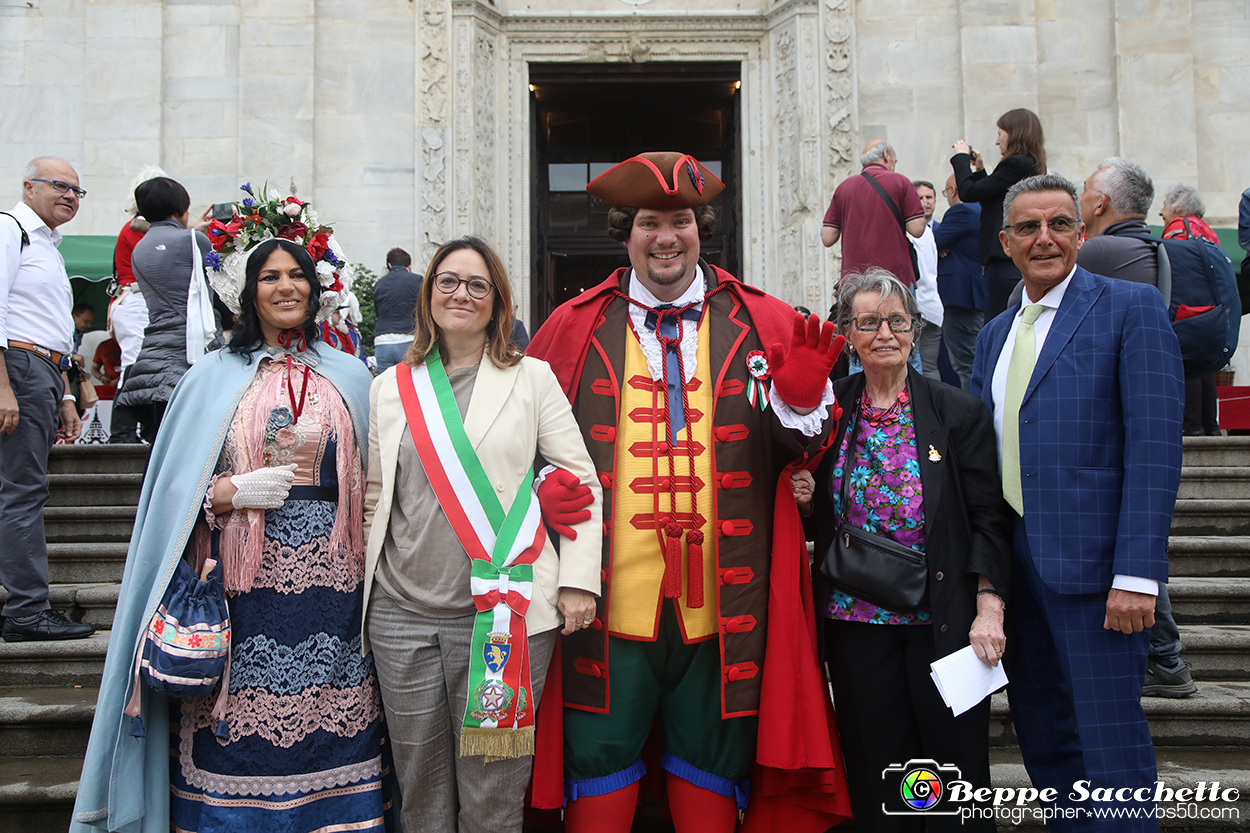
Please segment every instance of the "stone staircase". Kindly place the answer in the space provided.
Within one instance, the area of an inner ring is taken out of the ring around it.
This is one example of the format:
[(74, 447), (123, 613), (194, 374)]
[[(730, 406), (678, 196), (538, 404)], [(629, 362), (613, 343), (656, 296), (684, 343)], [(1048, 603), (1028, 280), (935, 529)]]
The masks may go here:
[[(47, 516), (53, 606), (100, 629), (93, 638), (71, 643), (0, 644), (0, 826), (0, 833), (59, 833), (67, 828), (94, 707), (146, 455), (144, 446), (57, 446), (52, 455), (52, 496)], [(1232, 806), (1240, 816), (1221, 820), (1180, 818), (1163, 821), (1164, 831), (1250, 830), (1250, 438), (1186, 438), (1185, 464), (1171, 542), (1171, 597), (1199, 694), (1184, 700), (1144, 699), (1155, 742), (1161, 778), (1170, 786), (1194, 787), (1200, 780), (1238, 788), (1245, 798)], [(995, 785), (1021, 787), (1029, 785), (1015, 742), (1004, 695), (994, 699), (990, 734)], [(634, 829), (670, 829), (654, 812), (639, 817)], [(1042, 825), (1025, 818), (1019, 826), (1000, 819), (999, 829), (1042, 830)]]
[(142, 480), (147, 451), (147, 445), (55, 446), (49, 464), (51, 495), (45, 514), (52, 606), (75, 620), (95, 624), (98, 633), (89, 639), (56, 643), (0, 643), (0, 827), (0, 833), (63, 833), (68, 825), (89, 732)]

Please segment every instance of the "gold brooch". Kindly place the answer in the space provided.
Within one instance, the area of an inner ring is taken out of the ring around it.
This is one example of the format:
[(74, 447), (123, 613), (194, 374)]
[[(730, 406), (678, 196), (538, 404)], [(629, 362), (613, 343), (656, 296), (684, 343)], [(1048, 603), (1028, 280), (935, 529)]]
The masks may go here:
[(928, 456), (930, 461), (935, 463), (940, 462), (942, 458), (941, 454), (937, 451), (933, 445), (929, 445), (929, 452)]

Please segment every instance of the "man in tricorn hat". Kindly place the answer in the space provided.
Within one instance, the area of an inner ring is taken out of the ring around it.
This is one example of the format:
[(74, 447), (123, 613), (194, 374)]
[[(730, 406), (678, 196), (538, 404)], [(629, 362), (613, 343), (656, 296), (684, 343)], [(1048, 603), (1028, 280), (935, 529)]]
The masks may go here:
[[(658, 724), (670, 809), (678, 831), (731, 831), (745, 809), (745, 829), (824, 830), (850, 814), (824, 678), (818, 668), (806, 553), (789, 473), (813, 463), (838, 415), (827, 375), (842, 345), (830, 325), (796, 314), (793, 308), (699, 259), (700, 244), (713, 230), (716, 212), (707, 204), (725, 186), (688, 154), (655, 152), (632, 157), (594, 180), (586, 190), (609, 203), (609, 235), (626, 246), (631, 264), (557, 309), (535, 336), (527, 352), (550, 362), (572, 404), (604, 489), (603, 594), (594, 617), (563, 640), (563, 764), (567, 830), (629, 831), (649, 732)], [(560, 806), (545, 791), (541, 727), (534, 806)]]

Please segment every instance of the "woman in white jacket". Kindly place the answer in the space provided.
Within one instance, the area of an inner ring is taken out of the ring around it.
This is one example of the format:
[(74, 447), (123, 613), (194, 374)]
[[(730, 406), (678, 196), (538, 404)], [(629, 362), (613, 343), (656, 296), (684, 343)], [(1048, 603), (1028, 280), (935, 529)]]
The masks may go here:
[[(365, 639), (374, 651), (400, 786), (405, 830), (520, 830), (534, 744), (534, 717), (562, 616), (566, 634), (593, 623), (600, 584), (601, 499), (595, 471), (570, 408), (550, 367), (511, 346), (512, 296), (505, 271), (495, 253), (480, 239), (464, 238), (444, 244), (433, 257), (418, 299), (414, 340), (404, 362), (378, 376), (371, 388), (369, 477), (364, 510), (367, 538)], [(571, 526), (558, 556), (542, 525), (532, 483), (537, 454), (590, 488), (594, 499), (584, 520)]]

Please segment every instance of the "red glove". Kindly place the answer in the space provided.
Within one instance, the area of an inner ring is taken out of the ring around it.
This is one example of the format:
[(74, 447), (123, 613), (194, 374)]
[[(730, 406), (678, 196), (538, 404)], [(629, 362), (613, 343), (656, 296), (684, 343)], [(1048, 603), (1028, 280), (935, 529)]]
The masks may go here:
[(823, 328), (819, 316), (814, 314), (805, 322), (802, 313), (796, 313), (792, 341), (788, 351), (783, 351), (783, 344), (772, 344), (769, 351), (769, 366), (774, 387), (786, 404), (799, 409), (812, 409), (819, 405), (830, 373), (845, 343), (843, 335), (834, 336), (834, 323), (824, 321)]
[(575, 541), (578, 535), (570, 526), (591, 519), (591, 512), (587, 507), (595, 501), (589, 486), (581, 486), (579, 478), (567, 470), (557, 469), (544, 479), (537, 491), (542, 517), (547, 526), (562, 536)]

